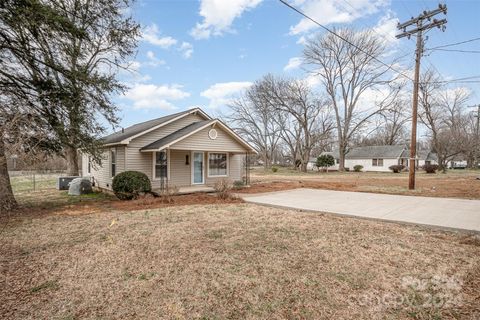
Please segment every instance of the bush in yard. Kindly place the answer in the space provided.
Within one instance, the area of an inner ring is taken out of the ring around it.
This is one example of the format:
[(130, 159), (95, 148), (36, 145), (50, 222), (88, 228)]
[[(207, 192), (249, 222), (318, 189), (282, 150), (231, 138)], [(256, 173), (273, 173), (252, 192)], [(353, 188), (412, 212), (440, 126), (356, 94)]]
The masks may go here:
[(116, 175), (113, 180), (112, 187), (114, 194), (121, 200), (129, 200), (137, 198), (141, 193), (150, 192), (151, 190), (151, 183), (148, 177), (144, 173), (136, 171), (126, 171)]
[(229, 180), (225, 179), (221, 179), (221, 180), (216, 181), (214, 187), (215, 191), (220, 199), (225, 200), (234, 198), (234, 197), (231, 192), (232, 186), (232, 185)]
[(334, 165), (335, 164), (335, 160), (333, 156), (328, 154), (327, 155), (323, 155), (319, 156), (316, 160), (316, 164), (317, 168), (327, 168)]
[(361, 165), (355, 165), (353, 168), (355, 172), (361, 172), (363, 168), (363, 166)]
[(271, 168), (272, 172), (274, 172), (274, 173), (278, 171), (278, 167), (275, 167), (275, 166)]
[(347, 172), (351, 171), (350, 170), (350, 168), (348, 167), (344, 167), (344, 170)]
[(236, 189), (242, 189), (245, 185), (245, 183), (241, 180), (237, 180), (233, 182), (233, 188)]
[(399, 173), (406, 167), (403, 165), (393, 165), (388, 168), (394, 173)]
[(431, 173), (436, 173), (436, 172), (438, 169), (438, 165), (434, 164), (425, 164), (423, 167), (423, 169), (427, 172), (425, 173), (433, 174)]

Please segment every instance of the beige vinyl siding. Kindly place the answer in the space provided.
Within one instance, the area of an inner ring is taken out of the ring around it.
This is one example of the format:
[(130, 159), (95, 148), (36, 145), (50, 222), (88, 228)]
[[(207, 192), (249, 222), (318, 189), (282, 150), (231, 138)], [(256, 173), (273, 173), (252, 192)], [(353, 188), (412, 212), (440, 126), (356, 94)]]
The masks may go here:
[(242, 179), (242, 175), (243, 159), (244, 155), (240, 154), (236, 154), (228, 153), (228, 161), (227, 176), (222, 176), (216, 177), (214, 176), (208, 177), (208, 152), (205, 152), (205, 181), (207, 185), (214, 185), (216, 181), (226, 179), (232, 182)]
[[(201, 115), (190, 114), (174, 122), (152, 131), (131, 141), (127, 149), (127, 166), (128, 170), (133, 170), (143, 172), (148, 176), (152, 183), (152, 188), (160, 188), (160, 180), (153, 179), (153, 157), (152, 152), (140, 152), (141, 148), (170, 134), (194, 122), (205, 120)], [(170, 178), (172, 178), (172, 172), (169, 168), (170, 172)]]
[[(190, 186), (192, 181), (192, 169), (191, 165), (192, 155), (192, 150), (170, 150), (170, 178), (169, 185), (179, 187)], [(214, 185), (216, 181), (223, 179), (227, 179), (231, 181), (241, 180), (243, 176), (243, 164), (244, 154), (235, 154), (229, 153), (228, 175), (225, 177), (208, 177), (208, 152), (204, 151), (204, 175), (206, 185)], [(186, 156), (189, 155), (189, 164), (186, 166)]]
[(102, 188), (107, 189), (111, 189), (112, 180), (111, 173), (111, 155), (110, 153), (111, 149), (116, 149), (116, 175), (124, 171), (125, 171), (125, 146), (118, 146), (116, 147), (112, 147), (104, 148), (102, 154), (102, 159), (101, 165), (94, 165), (92, 162), (91, 169), (91, 174), (88, 173), (88, 155), (82, 153), (82, 163), (83, 167), (82, 172), (82, 176), (87, 177), (93, 177), (96, 186)]
[(230, 165), (230, 179), (233, 181), (242, 180), (242, 178), (244, 174), (243, 169), (243, 165), (245, 157), (245, 155), (243, 154), (231, 154), (229, 159)]
[(209, 138), (208, 133), (211, 128), (210, 126), (176, 143), (171, 146), (172, 149), (190, 149), (212, 151), (234, 152), (238, 152), (243, 153), (247, 150), (238, 142), (227, 133), (223, 130), (217, 126), (215, 128), (218, 134), (216, 139), (213, 140)]
[[(170, 186), (178, 186), (176, 187), (189, 186), (191, 183), (191, 151), (187, 150), (170, 150), (170, 173), (171, 175), (169, 183)], [(189, 158), (189, 163), (190, 164), (186, 165), (186, 158), (187, 154)]]
[(132, 140), (128, 146), (129, 149), (141, 148), (166, 136), (194, 122), (206, 120), (202, 116), (198, 115), (191, 114), (171, 123), (166, 125), (143, 135), (139, 137)]

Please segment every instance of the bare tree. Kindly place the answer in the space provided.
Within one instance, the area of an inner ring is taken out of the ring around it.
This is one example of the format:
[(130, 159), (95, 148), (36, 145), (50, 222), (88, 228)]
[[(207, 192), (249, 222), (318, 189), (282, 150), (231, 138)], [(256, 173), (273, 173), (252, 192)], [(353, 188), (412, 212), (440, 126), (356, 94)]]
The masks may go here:
[(408, 139), (408, 131), (406, 124), (410, 121), (410, 117), (406, 109), (408, 102), (402, 99), (394, 99), (389, 107), (387, 107), (378, 114), (374, 127), (371, 131), (370, 134), (359, 137), (358, 145), (366, 146), (379, 145), (393, 145), (404, 144)]
[(465, 90), (461, 88), (449, 89), (443, 86), (440, 77), (433, 70), (429, 69), (421, 77), (421, 82), (419, 88), (419, 104), (421, 109), (419, 113), (421, 122), (427, 127), (432, 147), (437, 154), (439, 166), (442, 171), (446, 172), (448, 162), (455, 156), (467, 152), (472, 147), (467, 143), (469, 134), (466, 130), (466, 118), (464, 112), (465, 103), (468, 101), (469, 93)]
[(272, 75), (266, 75), (258, 84), (258, 92), (260, 99), (281, 114), (287, 115), (282, 118), (287, 120), (287, 125), (283, 126), (282, 138), (289, 147), (295, 158), (294, 161), (299, 163), (300, 170), (306, 172), (308, 163), (312, 150), (320, 141), (325, 140), (329, 137), (333, 127), (329, 111), (329, 106), (326, 100), (318, 99), (314, 94), (310, 86), (306, 81), (295, 79), (284, 79), (276, 77)]
[(311, 67), (311, 73), (319, 77), (334, 109), (336, 124), (339, 154), (339, 169), (344, 171), (345, 157), (350, 141), (361, 127), (365, 125), (384, 108), (385, 102), (390, 98), (390, 90), (373, 106), (358, 105), (360, 100), (368, 91), (378, 90), (390, 82), (387, 78), (389, 68), (378, 62), (387, 49), (384, 42), (369, 31), (355, 32), (348, 28), (334, 31), (344, 39), (342, 39), (330, 33), (318, 35), (307, 42), (303, 55), (305, 63)]
[(283, 119), (279, 118), (279, 114), (273, 109), (257, 97), (257, 88), (255, 84), (245, 92), (243, 96), (236, 99), (229, 105), (231, 112), (225, 117), (233, 126), (235, 131), (243, 137), (255, 147), (261, 156), (265, 169), (271, 166), (278, 145), (281, 138), (281, 133), (283, 129)]

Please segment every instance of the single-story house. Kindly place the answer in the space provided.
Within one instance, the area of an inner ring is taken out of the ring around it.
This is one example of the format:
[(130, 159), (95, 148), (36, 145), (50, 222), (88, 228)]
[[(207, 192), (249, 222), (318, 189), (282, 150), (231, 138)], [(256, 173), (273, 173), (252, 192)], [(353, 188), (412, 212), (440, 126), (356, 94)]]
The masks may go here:
[[(389, 172), (389, 166), (401, 164), (408, 168), (409, 164), (410, 151), (405, 145), (383, 145), (381, 146), (374, 146), (356, 147), (350, 148), (348, 152), (345, 156), (345, 167), (350, 168), (351, 171), (355, 165), (363, 165), (363, 171), (368, 171)], [(416, 168), (423, 166), (425, 164), (437, 164), (437, 158), (435, 153), (424, 150), (417, 151)], [(338, 170), (339, 166), (339, 154), (337, 149), (331, 152), (324, 152), (321, 154), (329, 154), (333, 156), (335, 160), (335, 165), (328, 168), (330, 170)], [(316, 169), (315, 162), (317, 160), (312, 158), (308, 167), (312, 169)]]
[(211, 186), (221, 179), (227, 179), (231, 181), (244, 180), (248, 179), (248, 168), (245, 161), (249, 154), (257, 153), (253, 147), (238, 135), (222, 121), (212, 118), (199, 108), (195, 108), (159, 118), (136, 124), (102, 138), (103, 146), (103, 160), (100, 166), (91, 163), (88, 154), (82, 154), (82, 175), (91, 178), (97, 187), (111, 189), (112, 181), (116, 174), (126, 171), (139, 171), (144, 173), (149, 177), (153, 189), (160, 189), (166, 186), (176, 187)]

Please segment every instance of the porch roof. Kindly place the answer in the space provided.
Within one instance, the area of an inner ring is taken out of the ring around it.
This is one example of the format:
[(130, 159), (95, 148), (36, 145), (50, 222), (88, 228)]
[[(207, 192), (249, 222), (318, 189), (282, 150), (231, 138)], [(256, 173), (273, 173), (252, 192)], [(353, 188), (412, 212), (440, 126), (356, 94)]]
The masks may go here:
[[(221, 121), (218, 119), (210, 119), (208, 120), (195, 122), (188, 125), (156, 141), (145, 146), (140, 149), (141, 152), (152, 152), (162, 150), (171, 146), (200, 131), (210, 126), (217, 126), (222, 129), (230, 136), (246, 149), (244, 150), (248, 153), (257, 153), (257, 151), (248, 143), (244, 140)], [(192, 145), (191, 148), (193, 150), (197, 148), (197, 145)], [(229, 151), (227, 147), (227, 149), (221, 151)], [(208, 147), (206, 150), (204, 151), (209, 151)], [(231, 152), (239, 152), (237, 150)]]
[(206, 120), (204, 121), (200, 121), (192, 123), (160, 139), (141, 148), (140, 151), (155, 151), (160, 150), (176, 141), (185, 137), (199, 129), (207, 126), (216, 120)]

